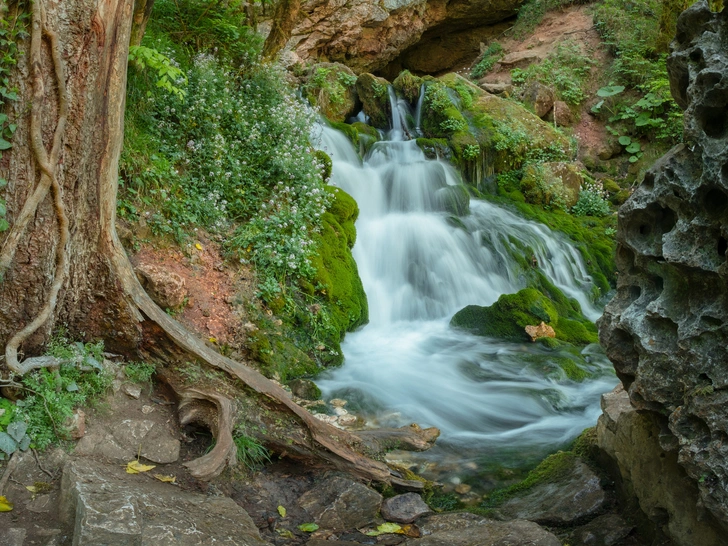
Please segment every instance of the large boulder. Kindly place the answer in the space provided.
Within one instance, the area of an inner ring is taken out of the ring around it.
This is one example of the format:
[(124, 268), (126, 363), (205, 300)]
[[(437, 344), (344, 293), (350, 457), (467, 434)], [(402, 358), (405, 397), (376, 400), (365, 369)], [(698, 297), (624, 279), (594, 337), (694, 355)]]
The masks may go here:
[[(671, 88), (678, 103), (686, 108), (684, 115), (686, 145), (678, 145), (655, 163), (628, 201), (620, 208), (617, 236), (618, 283), (615, 298), (608, 304), (600, 324), (601, 340), (636, 409), (650, 412), (651, 416), (634, 415), (632, 429), (637, 430), (648, 427), (647, 419), (656, 419), (660, 426), (659, 445), (653, 446), (651, 455), (638, 467), (625, 462), (624, 469), (632, 468), (631, 475), (648, 474), (663, 481), (669, 478), (658, 470), (666, 464), (664, 456), (678, 463), (690, 478), (680, 478), (674, 468), (671, 480), (680, 480), (681, 489), (698, 488), (699, 500), (695, 498), (691, 510), (707, 510), (728, 530), (728, 444), (725, 440), (728, 427), (728, 238), (728, 48), (728, 10), (712, 14), (706, 1), (698, 2), (680, 16), (669, 62)], [(687, 539), (675, 540), (686, 545)]]
[(560, 208), (569, 208), (577, 203), (581, 189), (581, 185), (584, 179), (581, 173), (584, 169), (582, 164), (570, 162), (549, 162), (551, 163), (530, 164), (523, 168), (523, 177), (521, 183), (521, 191), (529, 203)]
[[(625, 505), (638, 507), (655, 528), (659, 536), (668, 536), (677, 546), (716, 546), (724, 544), (724, 533), (711, 515), (700, 506), (698, 488), (678, 462), (677, 444), (670, 450), (664, 449), (660, 442), (671, 436), (665, 422), (653, 414), (639, 412), (630, 404), (629, 395), (619, 384), (613, 391), (602, 396), (602, 413), (597, 424), (597, 445), (608, 457), (619, 478), (617, 487), (623, 493)], [(585, 534), (595, 534), (593, 529)]]
[(141, 476), (130, 476), (120, 467), (105, 466), (90, 460), (70, 461), (64, 468), (61, 486), (60, 519), (73, 529), (73, 545), (80, 546), (118, 545), (123, 546), (201, 546), (211, 544), (234, 544), (242, 546), (270, 546), (261, 537), (250, 516), (230, 498), (221, 496), (215, 497), (182, 491), (178, 487)]
[[(290, 53), (288, 62), (312, 62), (325, 60), (344, 63), (358, 73), (380, 70), (399, 57), (404, 51), (418, 43), (426, 31), (435, 45), (443, 37), (455, 36), (473, 29), (479, 29), (482, 34), (484, 27), (514, 15), (521, 2), (517, 0), (387, 0), (379, 1), (369, 0), (347, 1), (308, 0), (302, 3), (302, 17), (294, 29), (286, 48)], [(469, 40), (469, 48), (477, 47), (479, 41)]]

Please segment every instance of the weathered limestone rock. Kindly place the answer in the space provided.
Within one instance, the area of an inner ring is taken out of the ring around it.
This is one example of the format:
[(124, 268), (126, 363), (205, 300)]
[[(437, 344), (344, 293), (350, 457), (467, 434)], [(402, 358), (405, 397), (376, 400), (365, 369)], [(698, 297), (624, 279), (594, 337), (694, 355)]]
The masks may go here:
[(165, 270), (163, 268), (150, 264), (140, 264), (135, 269), (141, 283), (149, 295), (158, 305), (164, 309), (174, 309), (182, 306), (187, 296), (187, 292), (184, 279), (176, 273)]
[(70, 461), (64, 469), (61, 487), (60, 518), (74, 527), (73, 546), (98, 546), (107, 544), (117, 546), (206, 546), (210, 544), (224, 544), (240, 546), (271, 546), (261, 539), (257, 529), (248, 514), (229, 497), (213, 497), (181, 491), (173, 486), (145, 478), (131, 481), (122, 468), (101, 465), (93, 461)]
[(497, 95), (502, 95), (509, 96), (513, 92), (513, 88), (512, 84), (506, 83), (494, 83), (481, 80), (478, 85), (484, 90), (489, 93)]
[(125, 462), (139, 455), (153, 462), (162, 464), (175, 462), (179, 459), (180, 442), (162, 425), (153, 421), (144, 419), (126, 419), (117, 423), (110, 431), (96, 430), (91, 432), (82, 438), (76, 446), (75, 453), (79, 455), (99, 455), (107, 459)]
[(432, 510), (427, 506), (420, 495), (415, 493), (407, 493), (387, 499), (382, 503), (381, 510), (382, 517), (389, 521), (401, 523), (412, 523), (417, 519), (427, 514), (431, 514)]
[(435, 38), (489, 25), (502, 20), (514, 14), (520, 2), (511, 0), (359, 0), (307, 0), (302, 5), (302, 18), (294, 29), (286, 49), (294, 53), (296, 57), (286, 62), (309, 62), (318, 60), (344, 63), (358, 73), (382, 69), (406, 50), (417, 43), (427, 30)]
[(342, 530), (360, 528), (373, 522), (380, 509), (382, 497), (379, 493), (344, 475), (335, 473), (328, 473), (319, 484), (301, 496), (299, 500), (299, 506), (308, 512), (320, 527), (335, 530)]
[(525, 329), (526, 332), (531, 339), (534, 343), (538, 338), (548, 337), (549, 338), (555, 338), (556, 336), (554, 329), (549, 325), (542, 321), (539, 325), (535, 326), (531, 325), (526, 326)]
[(533, 546), (560, 546), (561, 542), (558, 538), (535, 523), (529, 521), (517, 520), (504, 522), (491, 520), (468, 513), (453, 513), (430, 516), (418, 525), (424, 538), (410, 539), (404, 542), (404, 546), (491, 546), (526, 545)]
[[(659, 434), (660, 443), (669, 461), (677, 448), (676, 460), (691, 479), (681, 479), (681, 489), (698, 488), (699, 498), (690, 509), (683, 496), (681, 508), (690, 513), (706, 507), (728, 531), (728, 389), (728, 266), (725, 259), (728, 248), (728, 48), (728, 10), (711, 14), (707, 2), (701, 0), (679, 16), (676, 39), (668, 62), (671, 88), (678, 103), (685, 107), (685, 141), (689, 144), (676, 146), (650, 169), (643, 182), (619, 211), (617, 262), (619, 273), (617, 291), (600, 322), (601, 341), (635, 407), (664, 417), (668, 429)], [(640, 474), (651, 474), (657, 481), (667, 478), (656, 470), (667, 463), (656, 446), (652, 446), (652, 458), (621, 462), (620, 467), (637, 481), (644, 479)], [(644, 439), (648, 416), (633, 416), (631, 427)], [(687, 538), (677, 538), (678, 524), (667, 524), (674, 540), (687, 545)]]
[(661, 425), (658, 418), (649, 413), (640, 413), (630, 405), (628, 394), (618, 386), (613, 392), (602, 395), (602, 412), (597, 427), (597, 444), (615, 463), (621, 479), (620, 487), (627, 499), (636, 497), (639, 508), (660, 531), (672, 539), (678, 546), (716, 546), (723, 543), (724, 532), (718, 529), (711, 515), (700, 508), (698, 501), (698, 489), (678, 463), (676, 450), (667, 451), (660, 445), (662, 440), (671, 436), (665, 424)]
[(568, 525), (582, 521), (599, 513), (605, 505), (607, 499), (604, 491), (601, 487), (599, 477), (581, 460), (576, 459), (573, 466), (557, 478), (534, 486), (525, 493), (508, 500), (498, 508), (499, 512), (509, 518), (525, 519), (539, 523), (554, 525)]

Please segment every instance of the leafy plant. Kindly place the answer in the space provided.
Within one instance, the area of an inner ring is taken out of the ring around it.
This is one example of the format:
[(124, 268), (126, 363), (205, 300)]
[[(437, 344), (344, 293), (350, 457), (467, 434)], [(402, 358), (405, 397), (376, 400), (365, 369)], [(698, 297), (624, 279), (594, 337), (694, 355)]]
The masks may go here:
[(480, 58), (472, 69), (470, 76), (473, 79), (478, 79), (488, 73), (503, 55), (503, 47), (496, 41), (490, 43), (483, 53), (481, 54)]
[(607, 198), (607, 194), (598, 182), (588, 179), (582, 184), (582, 186), (577, 203), (571, 209), (571, 213), (576, 216), (586, 216), (603, 217), (611, 214), (611, 208)]
[(187, 83), (187, 79), (183, 71), (177, 66), (173, 60), (155, 49), (144, 46), (131, 46), (129, 50), (129, 61), (135, 64), (139, 69), (143, 70), (149, 68), (156, 72), (157, 78), (155, 85), (177, 96), (180, 100), (184, 99), (186, 92), (183, 88)]
[(28, 426), (25, 422), (19, 421), (15, 421), (7, 425), (6, 432), (0, 432), (0, 460), (4, 460), (5, 458), (10, 456), (17, 451), (25, 451), (30, 447), (31, 440), (27, 433)]
[(266, 463), (270, 463), (270, 456), (268, 450), (253, 438), (242, 433), (237, 433), (233, 439), (237, 449), (237, 461), (242, 464), (249, 470), (253, 471), (257, 470)]
[(155, 365), (150, 363), (140, 362), (130, 362), (123, 367), (125, 377), (129, 380), (136, 383), (146, 384), (150, 382), (156, 370)]

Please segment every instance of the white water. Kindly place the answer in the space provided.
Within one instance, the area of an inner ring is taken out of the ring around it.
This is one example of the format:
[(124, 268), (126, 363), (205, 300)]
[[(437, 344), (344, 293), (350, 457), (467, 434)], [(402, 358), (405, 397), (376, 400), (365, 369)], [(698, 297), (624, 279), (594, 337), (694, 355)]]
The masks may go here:
[(472, 335), (448, 327), (453, 314), (468, 304), (491, 305), (502, 294), (515, 293), (526, 285), (516, 272), (520, 269), (506, 249), (516, 240), (531, 248), (541, 271), (566, 294), (577, 299), (588, 317), (594, 321), (601, 312), (587, 299), (592, 285), (578, 252), (562, 238), (542, 225), (525, 220), (488, 202), (470, 200), (471, 215), (462, 218), (460, 226), (437, 208), (436, 191), (459, 183), (456, 172), (445, 162), (427, 160), (414, 141), (401, 141), (407, 129), (403, 116), (396, 115), (389, 141), (376, 143), (362, 163), (343, 134), (324, 127), (320, 144), (333, 158), (332, 182), (356, 198), (360, 208), (354, 254), (369, 302), (370, 323), (357, 332), (347, 334), (343, 347), (345, 364), (317, 381), (326, 397), (342, 396), (366, 415), (373, 424), (399, 426), (413, 422), (441, 429), (441, 444), (462, 450), (500, 447), (512, 449), (556, 449), (596, 422), (599, 412), (599, 395), (611, 389), (616, 382), (609, 363), (597, 347), (588, 347), (590, 365), (600, 378), (580, 383), (545, 377), (534, 369), (534, 358), (546, 361), (555, 355), (535, 344), (506, 343)]

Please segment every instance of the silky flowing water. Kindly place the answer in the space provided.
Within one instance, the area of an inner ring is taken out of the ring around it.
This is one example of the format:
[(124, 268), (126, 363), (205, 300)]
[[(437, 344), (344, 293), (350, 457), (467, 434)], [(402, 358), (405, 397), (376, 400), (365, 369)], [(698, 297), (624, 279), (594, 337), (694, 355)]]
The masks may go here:
[(558, 355), (536, 344), (507, 342), (476, 336), (448, 326), (453, 314), (468, 304), (491, 305), (500, 295), (514, 293), (527, 286), (514, 256), (514, 244), (531, 248), (539, 269), (567, 295), (578, 300), (586, 316), (595, 321), (602, 311), (588, 299), (593, 286), (578, 252), (562, 236), (486, 201), (470, 200), (470, 214), (458, 219), (441, 210), (442, 194), (462, 182), (448, 163), (427, 159), (414, 140), (407, 140), (406, 117), (396, 115), (386, 141), (375, 143), (362, 161), (344, 135), (330, 128), (321, 128), (320, 145), (333, 159), (332, 183), (354, 196), (360, 208), (353, 254), (369, 301), (370, 322), (358, 331), (347, 334), (342, 347), (346, 361), (341, 368), (325, 373), (317, 382), (326, 398), (340, 397), (349, 401), (347, 409), (365, 417), (370, 426), (401, 426), (415, 422), (424, 427), (434, 426), (442, 430), (436, 448), (424, 454), (406, 456), (428, 477), (456, 482), (477, 472), (487, 482), (487, 468), (533, 463), (542, 456), (563, 447), (584, 429), (595, 424), (600, 411), (598, 397), (616, 384), (611, 365), (596, 344), (583, 350), (594, 378), (579, 383), (543, 372), (543, 364)]

